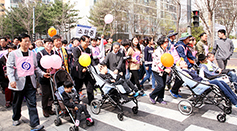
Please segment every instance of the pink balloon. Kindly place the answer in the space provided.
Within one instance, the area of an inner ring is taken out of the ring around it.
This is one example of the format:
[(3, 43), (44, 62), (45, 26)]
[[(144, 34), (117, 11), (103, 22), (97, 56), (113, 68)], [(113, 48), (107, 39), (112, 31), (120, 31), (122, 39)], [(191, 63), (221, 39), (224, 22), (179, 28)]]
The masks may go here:
[(44, 55), (41, 59), (40, 62), (41, 66), (46, 69), (47, 69), (51, 68), (52, 58), (52, 57), (48, 55)]
[(52, 59), (51, 64), (52, 62), (52, 68), (57, 69), (61, 68), (62, 64), (62, 60), (60, 56), (56, 55), (52, 55), (51, 57)]
[(113, 15), (109, 14), (108, 14), (104, 17), (104, 20), (106, 24), (110, 24), (113, 20)]

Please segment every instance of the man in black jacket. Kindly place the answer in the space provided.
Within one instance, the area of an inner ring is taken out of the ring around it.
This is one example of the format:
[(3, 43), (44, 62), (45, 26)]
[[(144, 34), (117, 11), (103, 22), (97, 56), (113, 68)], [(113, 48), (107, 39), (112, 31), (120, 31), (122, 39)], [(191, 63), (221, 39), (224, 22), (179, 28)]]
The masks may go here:
[(86, 35), (85, 35), (81, 37), (80, 42), (81, 44), (73, 49), (72, 51), (73, 55), (73, 60), (72, 65), (73, 63), (72, 72), (72, 76), (75, 82), (75, 87), (78, 92), (80, 92), (82, 88), (83, 82), (86, 86), (87, 90), (88, 101), (88, 103), (89, 105), (94, 98), (94, 96), (93, 91), (95, 82), (90, 75), (91, 74), (87, 71), (86, 67), (84, 67), (80, 64), (78, 60), (80, 56), (84, 53), (86, 53), (91, 56), (92, 63), (93, 61), (92, 54), (90, 49), (88, 48), (90, 41), (90, 37)]

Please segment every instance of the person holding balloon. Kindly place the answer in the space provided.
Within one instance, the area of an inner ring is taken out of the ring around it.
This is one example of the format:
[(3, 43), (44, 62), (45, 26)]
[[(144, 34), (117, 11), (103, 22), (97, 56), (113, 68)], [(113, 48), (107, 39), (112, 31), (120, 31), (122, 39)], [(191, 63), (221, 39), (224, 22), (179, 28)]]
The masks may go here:
[(169, 74), (171, 70), (171, 69), (167, 67), (171, 67), (173, 64), (174, 59), (173, 58), (170, 53), (164, 53), (168, 51), (166, 49), (168, 45), (168, 39), (166, 36), (162, 36), (157, 40), (158, 47), (152, 55), (153, 56), (152, 69), (154, 78), (157, 83), (157, 85), (153, 91), (149, 94), (149, 100), (150, 100), (152, 104), (156, 104), (156, 102), (159, 102), (161, 104), (166, 104), (168, 103), (164, 101), (164, 93), (166, 78), (167, 74)]
[[(44, 117), (49, 117), (49, 115), (53, 115), (55, 114), (52, 110), (52, 105), (53, 101), (51, 88), (50, 85), (50, 79), (48, 78), (39, 78), (39, 83), (41, 84), (42, 90), (42, 103), (43, 113)], [(43, 45), (44, 47), (44, 49), (38, 52), (37, 55), (37, 60), (39, 68), (45, 72), (50, 73), (51, 71), (51, 66), (52, 62), (51, 59), (45, 59), (45, 61), (42, 61), (41, 58), (46, 55), (50, 56), (55, 53), (54, 52), (52, 49), (53, 47), (53, 40), (50, 38), (46, 38)]]
[(21, 110), (22, 103), (24, 96), (26, 99), (27, 105), (29, 113), (30, 121), (30, 125), (33, 131), (34, 130), (40, 130), (44, 128), (44, 126), (40, 125), (38, 114), (36, 106), (36, 84), (35, 73), (37, 73), (39, 77), (42, 77), (49, 78), (51, 74), (43, 72), (38, 66), (36, 58), (35, 53), (34, 53), (28, 49), (31, 43), (30, 40), (30, 36), (26, 34), (21, 34), (20, 37), (20, 48), (16, 50), (9, 53), (8, 59), (6, 64), (7, 68), (7, 75), (9, 80), (9, 84), (8, 88), (12, 90), (13, 94), (13, 115), (12, 117), (13, 121), (13, 125), (16, 126), (20, 124)]
[(87, 91), (88, 101), (88, 103), (89, 105), (94, 98), (94, 96), (93, 91), (95, 82), (91, 77), (90, 73), (87, 71), (87, 67), (91, 64), (91, 60), (93, 60), (92, 55), (91, 49), (89, 48), (88, 48), (90, 41), (90, 37), (86, 35), (83, 35), (80, 40), (80, 45), (76, 47), (72, 50), (73, 56), (74, 62), (73, 60), (72, 76), (75, 82), (75, 87), (78, 92), (80, 92), (84, 83), (86, 85)]
[(64, 70), (65, 69), (69, 74), (69, 70), (68, 55), (67, 51), (64, 47), (63, 49), (62, 46), (61, 37), (59, 35), (55, 35), (52, 37), (54, 46), (53, 50), (54, 50), (56, 54), (60, 56), (62, 60), (62, 65)]

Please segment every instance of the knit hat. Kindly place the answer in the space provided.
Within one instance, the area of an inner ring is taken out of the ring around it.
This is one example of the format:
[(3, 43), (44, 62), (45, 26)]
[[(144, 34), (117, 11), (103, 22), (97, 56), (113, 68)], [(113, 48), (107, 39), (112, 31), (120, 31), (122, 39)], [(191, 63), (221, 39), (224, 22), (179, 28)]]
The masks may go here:
[(182, 41), (190, 37), (191, 37), (193, 36), (188, 34), (190, 33), (185, 32), (187, 33), (183, 33), (181, 34), (181, 38), (178, 40)]

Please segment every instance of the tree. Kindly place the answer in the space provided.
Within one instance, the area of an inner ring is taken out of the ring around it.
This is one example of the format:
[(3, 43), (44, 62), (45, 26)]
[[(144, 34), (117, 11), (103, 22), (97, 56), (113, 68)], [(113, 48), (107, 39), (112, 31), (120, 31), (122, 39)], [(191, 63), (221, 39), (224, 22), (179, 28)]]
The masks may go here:
[(192, 36), (195, 37), (197, 42), (200, 40), (200, 37), (199, 37), (201, 33), (205, 32), (204, 31), (202, 26), (196, 27), (193, 27), (193, 24), (192, 25), (193, 28), (191, 28)]
[[(210, 44), (211, 48), (214, 43), (213, 32), (214, 28), (213, 21), (213, 15), (215, 10), (218, 5), (218, 0), (196, 0), (196, 3), (195, 4), (198, 11), (199, 9), (199, 16), (203, 23), (206, 31), (207, 31), (208, 36), (210, 39), (211, 40)], [(207, 18), (209, 19), (206, 19)]]
[(237, 14), (236, 3), (237, 5), (236, 1), (232, 0), (219, 0), (218, 3), (218, 5), (215, 11), (215, 16), (217, 20), (218, 24), (219, 22), (220, 24), (225, 26), (226, 30), (226, 35), (228, 38), (230, 34), (234, 27), (235, 23), (237, 19)]
[(78, 18), (78, 13), (76, 13), (80, 10), (75, 10), (74, 8), (74, 4), (67, 4), (71, 2), (64, 3), (62, 0), (55, 0), (53, 4), (49, 7), (49, 11), (45, 13), (45, 17), (44, 19), (51, 21), (55, 27), (59, 30), (59, 33), (62, 33), (63, 37), (67, 39), (66, 33), (70, 31), (70, 29), (75, 27), (76, 26), (78, 21), (80, 18), (79, 16)]
[[(93, 26), (97, 27), (97, 32), (102, 32), (106, 35), (110, 34), (111, 38), (113, 36), (118, 29), (117, 27), (119, 26), (123, 26), (123, 24), (129, 22), (128, 19), (129, 19), (128, 16), (129, 5), (127, 0), (100, 0), (99, 2), (98, 0), (90, 11), (90, 14), (89, 21)], [(112, 14), (114, 18), (113, 17), (113, 22), (107, 25), (105, 24), (104, 19), (104, 18), (106, 14)]]
[[(32, 21), (33, 15), (33, 7), (35, 7), (37, 11), (37, 7), (38, 8), (40, 8), (41, 4), (39, 3), (35, 3), (29, 2), (24, 4), (22, 3), (18, 3), (18, 6), (20, 7), (11, 7), (10, 10), (5, 9), (5, 10), (7, 13), (7, 15), (11, 16), (14, 20), (18, 22), (21, 27), (27, 31), (29, 35), (31, 35), (33, 24), (33, 19)], [(39, 22), (38, 21), (39, 17), (42, 15), (42, 11), (38, 11), (39, 12), (35, 13), (35, 26), (37, 26)]]

